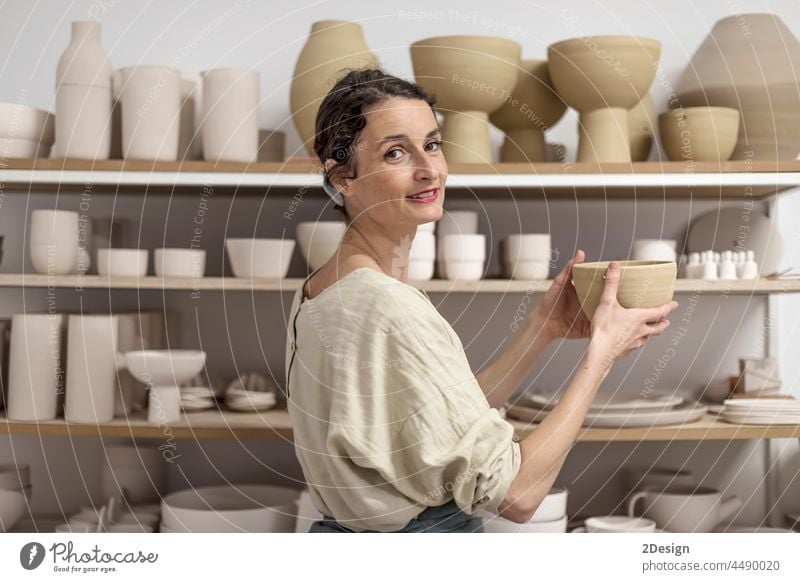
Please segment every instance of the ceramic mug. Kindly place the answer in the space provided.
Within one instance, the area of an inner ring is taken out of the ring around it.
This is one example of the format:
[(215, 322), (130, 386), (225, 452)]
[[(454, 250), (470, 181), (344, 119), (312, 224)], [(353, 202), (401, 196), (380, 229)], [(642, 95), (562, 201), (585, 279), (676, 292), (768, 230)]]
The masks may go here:
[(587, 518), (584, 523), (584, 526), (573, 529), (572, 533), (652, 533), (656, 531), (656, 522), (651, 519), (613, 515), (607, 516), (599, 516)]
[(743, 504), (736, 495), (723, 499), (721, 493), (714, 489), (703, 487), (671, 487), (666, 489), (648, 488), (633, 495), (628, 504), (628, 517), (635, 517), (637, 504), (641, 499), (644, 503), (643, 516), (656, 522), (659, 528), (673, 532), (711, 532), (720, 522), (734, 513)]

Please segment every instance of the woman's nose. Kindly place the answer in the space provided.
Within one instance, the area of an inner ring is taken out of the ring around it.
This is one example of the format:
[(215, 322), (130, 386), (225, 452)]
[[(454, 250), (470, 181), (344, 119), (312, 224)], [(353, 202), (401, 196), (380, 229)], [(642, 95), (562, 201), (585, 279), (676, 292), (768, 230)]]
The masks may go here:
[(435, 160), (431, 159), (431, 157), (425, 154), (417, 156), (415, 163), (415, 178), (419, 180), (424, 180), (433, 181), (437, 179), (440, 173)]

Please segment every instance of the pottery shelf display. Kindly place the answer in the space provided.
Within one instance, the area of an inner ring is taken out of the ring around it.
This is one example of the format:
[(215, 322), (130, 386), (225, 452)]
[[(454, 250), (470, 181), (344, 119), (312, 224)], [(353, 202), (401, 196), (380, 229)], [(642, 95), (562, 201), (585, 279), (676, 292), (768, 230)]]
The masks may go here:
[(294, 125), (308, 154), (313, 156), (316, 115), (322, 100), (341, 76), (349, 69), (380, 66), (378, 60), (368, 49), (361, 26), (357, 23), (339, 20), (326, 20), (313, 23), (308, 38), (297, 60), (291, 81), (290, 94), (290, 108)]
[(633, 36), (595, 36), (567, 40), (555, 43), (548, 48), (549, 70), (553, 85), (565, 102), (580, 113), (579, 138), (577, 162), (631, 162), (631, 146), (628, 123), (628, 111), (646, 96), (653, 81), (660, 58), (661, 46), (657, 40)]
[(795, 159), (800, 151), (800, 94), (797, 87), (797, 72), (800, 68), (800, 42), (777, 15), (766, 14), (741, 14), (720, 19), (695, 52), (676, 85), (677, 101), (681, 107), (698, 106), (732, 107), (741, 111), (741, 124), (733, 159), (770, 160)]
[(727, 161), (734, 152), (740, 123), (740, 115), (737, 109), (722, 107), (686, 107), (667, 111), (659, 116), (659, 128), (661, 141), (668, 158), (672, 161), (707, 161), (718, 162)]
[(71, 38), (57, 65), (55, 88), (56, 95), (55, 148), (56, 157), (96, 160), (108, 159), (111, 151), (112, 90), (112, 70), (110, 62), (101, 42), (101, 25), (96, 21), (78, 21), (71, 24)]
[(413, 43), (410, 48), (412, 64), (416, 81), (436, 98), (439, 111), (443, 116), (443, 150), (450, 163), (490, 163), (492, 159), (489, 135), (489, 115), (498, 110), (510, 96), (518, 80), (521, 58), (521, 46), (513, 40), (498, 37), (465, 35), (429, 38)]
[(500, 151), (500, 162), (536, 162), (547, 161), (547, 149), (545, 141), (545, 133), (560, 120), (566, 110), (566, 106), (552, 88), (547, 61), (524, 59), (520, 64), (517, 83), (501, 107), (489, 116), (491, 123), (503, 130), (506, 136)]

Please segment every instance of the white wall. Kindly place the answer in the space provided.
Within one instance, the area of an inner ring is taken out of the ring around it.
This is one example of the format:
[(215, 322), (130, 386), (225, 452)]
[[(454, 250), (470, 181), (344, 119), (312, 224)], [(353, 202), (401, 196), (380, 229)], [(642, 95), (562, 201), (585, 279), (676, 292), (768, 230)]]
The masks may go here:
[[(752, 2), (583, 2), (565, 0), (555, 5), (517, 0), (504, 3), (460, 2), (451, 9), (431, 8), (431, 3), (253, 2), (143, 3), (130, 1), (63, 2), (48, 0), (3, 7), (0, 27), (0, 99), (52, 108), (55, 64), (69, 37), (69, 21), (97, 16), (103, 25), (103, 39), (115, 68), (140, 63), (167, 63), (194, 70), (228, 65), (257, 68), (262, 76), (262, 127), (280, 128), (289, 134), (288, 152), (297, 152), (300, 143), (288, 117), (288, 90), (294, 64), (312, 22), (333, 17), (361, 21), (368, 43), (389, 72), (412, 78), (408, 44), (423, 37), (452, 34), (501, 34), (521, 41), (525, 58), (544, 57), (548, 43), (581, 34), (634, 34), (655, 37), (663, 43), (662, 68), (667, 79), (674, 82), (717, 18), (734, 13), (774, 11), (800, 36), (800, 4), (794, 1)], [(229, 377), (237, 370), (264, 369), (283, 378), (283, 325), (290, 296), (205, 293), (195, 302), (181, 293), (92, 291), (80, 298), (68, 290), (58, 291), (59, 309), (75, 310), (83, 303), (95, 309), (169, 308), (181, 312), (182, 345), (207, 349), (210, 368)], [(710, 443), (580, 444), (575, 447), (558, 482), (572, 490), (570, 513), (588, 514), (615, 510), (622, 496), (620, 468), (626, 465), (686, 466), (706, 482), (748, 499), (737, 521), (756, 524), (766, 512), (763, 446), (758, 442)], [(563, 258), (584, 247), (590, 259), (623, 256), (636, 236), (680, 237), (691, 217), (715, 205), (709, 201), (590, 201), (495, 201), (482, 204), (470, 199), (453, 199), (447, 208), (475, 208), (484, 212), (481, 231), (492, 235), (495, 267), (499, 240), (520, 222), (530, 231), (549, 230)], [(761, 354), (766, 303), (762, 298), (703, 297), (674, 359), (661, 374), (659, 386), (689, 392), (736, 371), (738, 356)], [(0, 461), (13, 458), (34, 463), (34, 512), (69, 512), (96, 495), (100, 443), (92, 438), (2, 437), (0, 441)], [(230, 480), (296, 482), (302, 477), (289, 443), (180, 441), (181, 458), (170, 474), (170, 488)], [(220, 274), (224, 236), (240, 234), (280, 235), (284, 228), (290, 236), (296, 222), (320, 215), (322, 200), (304, 202), (293, 222), (281, 218), (289, 198), (233, 197), (220, 194), (212, 199), (203, 237), (209, 253), (209, 274)], [(129, 192), (93, 195), (91, 214), (125, 216), (143, 225), (129, 233), (129, 242), (150, 248), (187, 241), (200, 193), (171, 197)], [(520, 296), (480, 296), (474, 298), (433, 296), (461, 336), (472, 365), (478, 370), (507, 339)], [(6, 235), (2, 272), (19, 272), (25, 262), (21, 245), (25, 213), (36, 207), (77, 207), (77, 194), (7, 193), (0, 212), (0, 234)], [(776, 353), (782, 360), (785, 385), (798, 392), (798, 297), (775, 299)], [(603, 391), (638, 392), (668, 343), (669, 334), (616, 366)], [(553, 392), (566, 384), (583, 346), (575, 343), (553, 346), (527, 385)], [(786, 242), (785, 266), (800, 266), (796, 223), (799, 203), (796, 194), (784, 194), (776, 207), (776, 221)], [(576, 116), (570, 111), (551, 133), (551, 140), (564, 143), (573, 155), (576, 143)], [(783, 486), (789, 484), (799, 465), (796, 442), (776, 444), (785, 450), (780, 462)], [(24, 309), (20, 290), (0, 290), (0, 317)], [(34, 290), (24, 297), (26, 310), (44, 307), (44, 293)], [(653, 87), (657, 112), (665, 108), (665, 90)], [(296, 256), (290, 274), (298, 276), (305, 266)], [(799, 509), (796, 485), (786, 506)], [(684, 294), (679, 312), (688, 306)], [(53, 474), (56, 487), (46, 485)]]

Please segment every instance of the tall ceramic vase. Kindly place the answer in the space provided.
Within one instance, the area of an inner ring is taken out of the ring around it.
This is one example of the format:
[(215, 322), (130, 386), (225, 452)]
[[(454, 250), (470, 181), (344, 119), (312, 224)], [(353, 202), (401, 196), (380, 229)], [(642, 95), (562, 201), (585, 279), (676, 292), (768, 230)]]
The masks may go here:
[(217, 69), (203, 72), (203, 108), (202, 135), (203, 155), (205, 160), (214, 162), (225, 161), (251, 163), (256, 161), (258, 150), (260, 91), (260, 77), (258, 71), (243, 69)]
[(379, 63), (377, 58), (369, 51), (360, 24), (337, 20), (327, 20), (313, 23), (309, 37), (300, 54), (296, 64), (290, 90), (290, 106), (294, 123), (308, 153), (314, 156), (313, 147), (316, 115), (322, 100), (338, 79), (345, 74), (345, 69), (369, 67), (377, 67)]
[(119, 98), (121, 106), (122, 150), (123, 158), (134, 159), (168, 161), (176, 161), (178, 154), (180, 131), (181, 86), (180, 72), (174, 67), (158, 65), (145, 65), (119, 69), (118, 74)]
[(56, 77), (56, 145), (55, 152), (57, 157), (99, 160), (109, 158), (111, 146), (112, 72), (108, 56), (101, 44), (101, 28), (99, 23), (91, 21), (72, 22), (71, 41), (58, 61)]
[(101, 315), (70, 315), (68, 325), (67, 358), (67, 376), (65, 406), (65, 417), (68, 422), (97, 424), (108, 422), (114, 418), (115, 396), (117, 389), (117, 370), (123, 367), (124, 358), (117, 352), (119, 328), (119, 316)]

